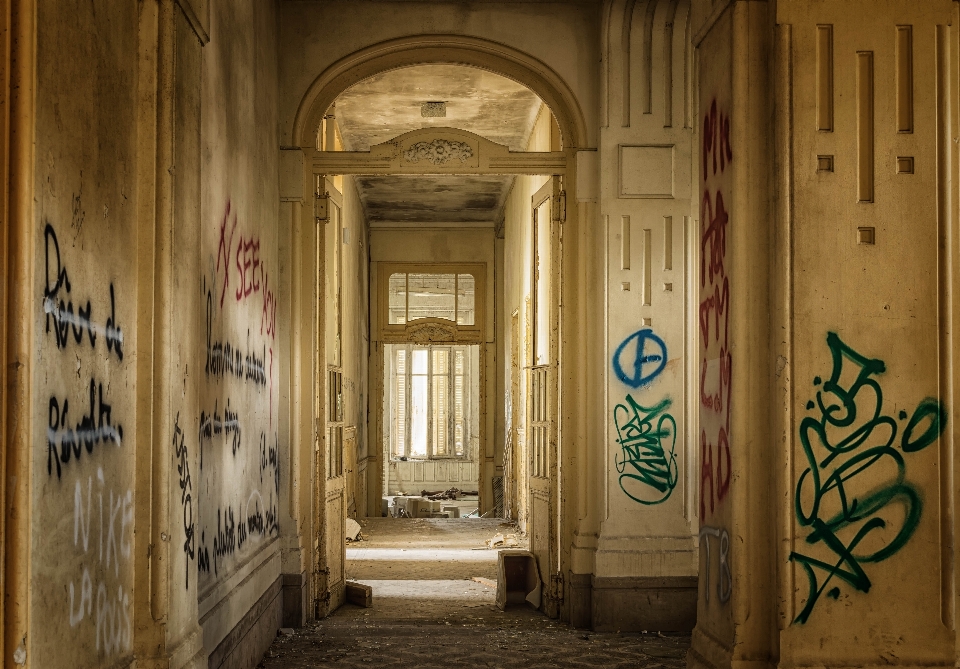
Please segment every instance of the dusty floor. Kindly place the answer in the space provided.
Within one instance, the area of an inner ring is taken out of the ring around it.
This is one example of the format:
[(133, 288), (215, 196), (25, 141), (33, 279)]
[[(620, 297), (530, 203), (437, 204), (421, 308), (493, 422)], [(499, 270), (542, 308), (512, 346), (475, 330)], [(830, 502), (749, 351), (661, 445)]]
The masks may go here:
[[(485, 542), (498, 533), (508, 536), (517, 530), (496, 520), (372, 519), (361, 521), (364, 541), (348, 544), (347, 577), (373, 586), (373, 607), (368, 609), (346, 604), (329, 617), (276, 639), (260, 666), (264, 669), (300, 669), (326, 667), (388, 667), (404, 669), (466, 667), (536, 668), (541, 667), (635, 667), (673, 669), (683, 667), (690, 638), (647, 634), (596, 633), (572, 629), (529, 608), (511, 608), (500, 612), (495, 606), (495, 588), (487, 584), (496, 579), (497, 550), (488, 548)], [(519, 548), (526, 548), (524, 537), (518, 537)]]

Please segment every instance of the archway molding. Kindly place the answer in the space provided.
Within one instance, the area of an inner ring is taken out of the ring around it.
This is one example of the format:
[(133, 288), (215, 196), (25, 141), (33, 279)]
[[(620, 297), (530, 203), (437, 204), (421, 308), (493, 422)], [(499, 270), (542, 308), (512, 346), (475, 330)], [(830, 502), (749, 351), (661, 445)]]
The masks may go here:
[(291, 139), (293, 144), (305, 149), (316, 147), (315, 133), (329, 107), (341, 93), (360, 81), (387, 71), (422, 64), (459, 64), (486, 70), (513, 80), (535, 92), (552, 111), (558, 123), (565, 149), (584, 148), (587, 135), (586, 123), (576, 96), (563, 79), (545, 63), (523, 52), (506, 45), (479, 38), (459, 35), (423, 35), (390, 40), (363, 48), (333, 63), (317, 77), (303, 96), (295, 117)]

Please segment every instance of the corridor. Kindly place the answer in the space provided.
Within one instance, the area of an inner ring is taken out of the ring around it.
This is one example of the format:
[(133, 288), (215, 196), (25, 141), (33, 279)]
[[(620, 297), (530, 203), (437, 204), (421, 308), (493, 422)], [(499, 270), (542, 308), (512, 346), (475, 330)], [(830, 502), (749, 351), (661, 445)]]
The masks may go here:
[(568, 625), (546, 618), (528, 605), (514, 605), (500, 611), (495, 604), (498, 549), (490, 546), (491, 539), (501, 534), (513, 547), (526, 548), (526, 538), (517, 536), (515, 525), (496, 519), (403, 519), (370, 519), (361, 522), (363, 540), (347, 545), (346, 577), (373, 587), (373, 605), (370, 609), (347, 603), (328, 618), (279, 635), (258, 666), (264, 669), (315, 669), (325, 667), (382, 667), (390, 669), (448, 669), (452, 667), (478, 667), (532, 669), (552, 667), (674, 669), (684, 666), (689, 637), (655, 631), (623, 633), (594, 633), (571, 629)]
[[(245, 669), (295, 666), (623, 666), (701, 669), (948, 669), (960, 666), (960, 456), (960, 0), (5, 0), (0, 3), (0, 543), (0, 669)], [(364, 586), (374, 593), (371, 608), (351, 604)]]

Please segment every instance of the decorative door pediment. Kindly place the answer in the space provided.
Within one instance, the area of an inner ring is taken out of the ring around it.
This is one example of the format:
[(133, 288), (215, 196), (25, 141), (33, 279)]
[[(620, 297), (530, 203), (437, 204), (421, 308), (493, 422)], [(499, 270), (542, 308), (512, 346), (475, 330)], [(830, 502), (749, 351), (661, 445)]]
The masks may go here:
[(440, 319), (420, 319), (406, 324), (403, 329), (384, 330), (383, 341), (391, 343), (408, 342), (419, 344), (450, 343), (467, 343), (480, 342), (481, 334), (477, 329), (460, 329), (455, 322)]
[(316, 151), (308, 158), (316, 174), (354, 174), (377, 175), (404, 174), (448, 174), (455, 175), (478, 174), (538, 174), (561, 175), (567, 171), (567, 153), (562, 151), (552, 152), (513, 152), (507, 147), (470, 132), (452, 128), (425, 128), (406, 133), (386, 142), (372, 146), (369, 151)]

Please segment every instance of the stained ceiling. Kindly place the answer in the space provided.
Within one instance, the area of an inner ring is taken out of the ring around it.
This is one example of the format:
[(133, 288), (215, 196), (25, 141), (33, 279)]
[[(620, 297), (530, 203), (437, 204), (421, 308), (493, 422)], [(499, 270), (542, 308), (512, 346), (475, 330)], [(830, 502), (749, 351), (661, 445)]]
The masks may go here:
[[(430, 127), (452, 127), (472, 132), (517, 151), (524, 151), (542, 102), (532, 91), (504, 77), (468, 66), (438, 64), (413, 66), (380, 74), (357, 84), (340, 95), (336, 102), (336, 115), (345, 150), (363, 150), (412, 130)], [(473, 176), (375, 177), (358, 177), (357, 184), (368, 221), (372, 224), (383, 222), (423, 223), (496, 223), (513, 179), (508, 176)], [(420, 106), (429, 102), (444, 102), (446, 117), (423, 117)]]

